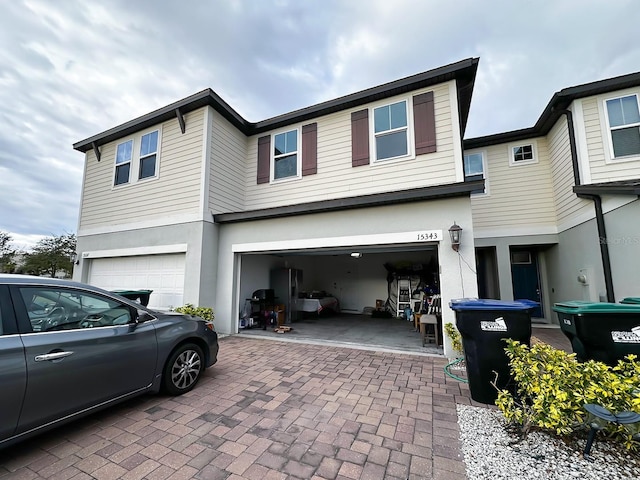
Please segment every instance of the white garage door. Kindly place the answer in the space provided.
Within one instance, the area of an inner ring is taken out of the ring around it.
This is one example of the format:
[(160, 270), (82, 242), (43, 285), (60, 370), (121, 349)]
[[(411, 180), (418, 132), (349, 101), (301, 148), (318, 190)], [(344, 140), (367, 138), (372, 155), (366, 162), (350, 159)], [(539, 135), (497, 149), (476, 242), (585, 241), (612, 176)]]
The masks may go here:
[(147, 289), (153, 290), (149, 303), (149, 307), (166, 309), (183, 305), (185, 254), (181, 253), (165, 254), (93, 259), (90, 268), (89, 283), (104, 289), (109, 290)]

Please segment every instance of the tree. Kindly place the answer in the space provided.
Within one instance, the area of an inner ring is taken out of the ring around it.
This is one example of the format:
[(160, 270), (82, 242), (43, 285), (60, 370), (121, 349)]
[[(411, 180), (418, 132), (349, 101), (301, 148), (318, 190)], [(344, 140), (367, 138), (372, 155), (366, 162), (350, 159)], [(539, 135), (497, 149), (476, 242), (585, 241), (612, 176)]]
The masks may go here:
[(15, 267), (13, 261), (13, 257), (16, 252), (15, 251), (11, 244), (12, 240), (13, 240), (10, 234), (2, 231), (0, 231), (0, 273), (12, 273)]
[(47, 275), (55, 278), (57, 271), (63, 270), (70, 274), (73, 270), (73, 263), (70, 256), (76, 251), (76, 238), (74, 234), (63, 234), (65, 235), (47, 237), (42, 239), (36, 244), (31, 253), (26, 254), (25, 264), (23, 270), (27, 273), (35, 275)]

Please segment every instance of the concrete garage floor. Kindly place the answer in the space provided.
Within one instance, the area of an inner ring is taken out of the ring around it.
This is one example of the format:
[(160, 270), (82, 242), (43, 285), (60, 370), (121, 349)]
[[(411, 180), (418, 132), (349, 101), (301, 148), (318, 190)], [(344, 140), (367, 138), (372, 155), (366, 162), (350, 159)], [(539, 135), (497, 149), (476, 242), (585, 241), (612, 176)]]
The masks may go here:
[(443, 355), (443, 349), (430, 342), (423, 348), (420, 333), (415, 330), (412, 322), (396, 318), (376, 318), (368, 315), (350, 314), (342, 314), (329, 316), (310, 316), (286, 325), (292, 327), (292, 331), (282, 334), (275, 333), (272, 326), (265, 331), (260, 328), (242, 329), (238, 332), (242, 335), (272, 338), (288, 341), (301, 341), (323, 345), (362, 347), (380, 351), (391, 351)]
[[(419, 332), (415, 331), (411, 322), (395, 318), (373, 318), (367, 315), (347, 314), (329, 316), (309, 317), (286, 325), (293, 327), (293, 331), (283, 334), (274, 333), (272, 326), (265, 331), (260, 328), (244, 329), (240, 330), (240, 335), (322, 345), (345, 346), (357, 348), (391, 352), (436, 355), (443, 355), (443, 348), (437, 346), (433, 343), (428, 343), (423, 348)], [(532, 336), (553, 346), (571, 353), (572, 351), (570, 343), (566, 337), (556, 325), (532, 324)]]

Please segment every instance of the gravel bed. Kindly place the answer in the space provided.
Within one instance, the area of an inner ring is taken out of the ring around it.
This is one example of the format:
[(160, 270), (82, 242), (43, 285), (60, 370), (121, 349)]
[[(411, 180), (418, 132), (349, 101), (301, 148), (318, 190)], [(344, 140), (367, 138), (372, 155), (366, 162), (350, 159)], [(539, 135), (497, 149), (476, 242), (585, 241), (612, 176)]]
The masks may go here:
[(559, 480), (571, 479), (592, 480), (640, 480), (640, 454), (629, 452), (621, 446), (596, 435), (596, 439), (591, 449), (592, 462), (585, 460), (582, 456), (587, 434), (578, 436), (566, 443), (554, 436), (540, 432), (532, 432), (524, 439), (519, 439), (517, 435), (505, 429), (506, 423), (500, 411), (494, 409), (463, 405), (458, 405), (457, 409), (461, 443), (468, 478), (474, 480), (530, 479)]

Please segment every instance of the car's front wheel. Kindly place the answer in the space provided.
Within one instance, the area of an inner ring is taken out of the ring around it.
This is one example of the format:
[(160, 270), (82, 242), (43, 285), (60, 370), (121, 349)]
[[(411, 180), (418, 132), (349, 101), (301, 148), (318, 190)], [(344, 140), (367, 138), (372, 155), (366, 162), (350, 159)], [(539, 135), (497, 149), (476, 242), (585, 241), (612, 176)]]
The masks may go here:
[(176, 349), (169, 358), (165, 366), (163, 374), (163, 385), (164, 391), (172, 395), (179, 395), (190, 391), (196, 384), (204, 368), (204, 356), (200, 347), (195, 344), (185, 344)]

